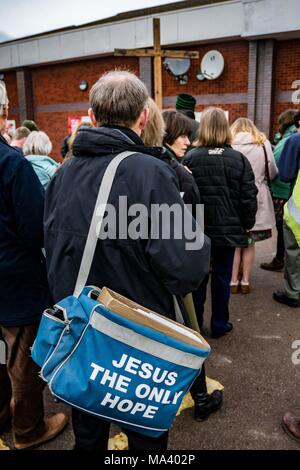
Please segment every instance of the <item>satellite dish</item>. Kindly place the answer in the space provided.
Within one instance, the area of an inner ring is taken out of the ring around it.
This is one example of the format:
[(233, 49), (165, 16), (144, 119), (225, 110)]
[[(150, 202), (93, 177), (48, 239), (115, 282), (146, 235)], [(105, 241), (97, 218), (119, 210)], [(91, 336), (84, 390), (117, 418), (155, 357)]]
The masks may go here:
[(218, 79), (223, 72), (224, 68), (224, 60), (223, 56), (219, 51), (215, 50), (212, 50), (207, 53), (204, 56), (201, 63), (201, 69), (202, 73), (206, 79), (211, 80)]
[(190, 68), (191, 64), (191, 60), (189, 59), (184, 59), (166, 58), (164, 61), (164, 65), (166, 69), (170, 71), (174, 76), (181, 76), (186, 74)]

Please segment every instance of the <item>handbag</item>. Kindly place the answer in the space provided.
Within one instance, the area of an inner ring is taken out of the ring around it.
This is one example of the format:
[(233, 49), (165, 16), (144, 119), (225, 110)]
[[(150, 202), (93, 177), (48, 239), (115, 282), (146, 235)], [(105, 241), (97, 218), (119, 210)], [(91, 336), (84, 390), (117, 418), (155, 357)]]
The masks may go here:
[(184, 396), (200, 372), (204, 361), (210, 353), (210, 347), (201, 336), (191, 330), (153, 312), (105, 288), (101, 289), (93, 286), (85, 286), (89, 273), (98, 239), (96, 227), (101, 227), (107, 202), (118, 166), (124, 159), (130, 157), (133, 152), (124, 152), (114, 158), (107, 167), (101, 183), (73, 295), (68, 296), (43, 313), (37, 336), (32, 348), (32, 358), (41, 368), (40, 375), (48, 384), (52, 394), (60, 400), (87, 413), (148, 436), (157, 437), (169, 429)]

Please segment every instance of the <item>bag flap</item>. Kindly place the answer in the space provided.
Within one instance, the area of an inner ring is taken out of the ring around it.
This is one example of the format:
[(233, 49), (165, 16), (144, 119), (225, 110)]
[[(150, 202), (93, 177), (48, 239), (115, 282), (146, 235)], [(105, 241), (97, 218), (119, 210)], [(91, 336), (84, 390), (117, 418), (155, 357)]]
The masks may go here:
[(210, 350), (210, 346), (199, 333), (157, 313), (105, 287), (104, 286), (98, 298), (98, 301), (110, 310), (115, 313), (139, 324), (153, 329), (159, 332), (167, 335), (185, 343), (193, 346), (202, 350)]

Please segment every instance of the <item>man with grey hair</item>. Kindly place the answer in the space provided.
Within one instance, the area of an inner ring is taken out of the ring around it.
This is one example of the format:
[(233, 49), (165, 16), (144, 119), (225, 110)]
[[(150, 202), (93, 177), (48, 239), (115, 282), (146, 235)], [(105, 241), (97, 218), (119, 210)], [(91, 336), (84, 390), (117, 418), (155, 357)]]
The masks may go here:
[[(30, 358), (30, 349), (35, 338), (42, 312), (52, 303), (47, 283), (45, 264), (41, 250), (43, 246), (43, 218), (44, 192), (30, 164), (21, 153), (13, 148), (0, 135), (0, 309), (0, 339), (6, 346), (7, 356), (6, 365), (0, 364), (0, 433), (12, 422), (14, 444), (17, 449), (26, 449), (40, 444), (55, 437), (67, 425), (67, 417), (61, 412), (49, 418), (44, 419), (43, 394), (43, 381), (38, 377), (39, 369)], [(5, 127), (8, 111), (8, 101), (5, 86), (0, 83), (0, 130)]]
[[(152, 222), (144, 234), (134, 238), (130, 236), (128, 227), (132, 219), (128, 210), (142, 204), (150, 214), (152, 205), (178, 206), (189, 218), (195, 232), (203, 238), (203, 232), (184, 205), (180, 194), (176, 174), (171, 168), (155, 156), (162, 152), (162, 147), (146, 148), (139, 136), (146, 125), (149, 111), (147, 107), (148, 93), (146, 87), (134, 74), (124, 71), (113, 71), (105, 74), (95, 83), (90, 92), (91, 107), (89, 114), (94, 127), (90, 128), (81, 127), (73, 146), (73, 158), (65, 163), (55, 175), (47, 188), (44, 223), (45, 227), (45, 244), (50, 288), (55, 302), (71, 294), (74, 289), (93, 212), (104, 171), (115, 156), (125, 151), (136, 152), (121, 163), (117, 171), (108, 201), (109, 205), (116, 209), (116, 225), (125, 226), (127, 231), (125, 236), (116, 233), (115, 237), (99, 237), (87, 285), (106, 286), (163, 315), (175, 319), (173, 295), (185, 295), (197, 287), (209, 269), (209, 250), (205, 239), (205, 249), (187, 250), (185, 245), (190, 241), (185, 234), (176, 239), (177, 222), (171, 219), (170, 238), (165, 240), (160, 233), (152, 237)], [(73, 408), (72, 414), (76, 450), (106, 450), (109, 436), (109, 423), (98, 418)], [(127, 430), (130, 450), (163, 450), (167, 448), (168, 432), (155, 439)], [(127, 208), (122, 206), (125, 197)], [(142, 221), (148, 222), (150, 216)]]

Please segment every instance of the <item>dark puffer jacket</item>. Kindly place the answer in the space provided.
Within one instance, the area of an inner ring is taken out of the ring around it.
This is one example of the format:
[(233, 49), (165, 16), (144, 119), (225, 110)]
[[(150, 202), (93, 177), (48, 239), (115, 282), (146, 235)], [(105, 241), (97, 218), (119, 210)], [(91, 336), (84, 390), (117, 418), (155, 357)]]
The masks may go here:
[(200, 192), (201, 201), (204, 205), (205, 222), (205, 232), (218, 246), (232, 246), (243, 247), (247, 246), (247, 236), (246, 231), (252, 228), (255, 222), (255, 217), (257, 209), (257, 190), (254, 175), (250, 163), (241, 153), (234, 150), (229, 146), (218, 148), (196, 148), (187, 153), (183, 162), (192, 172)]

